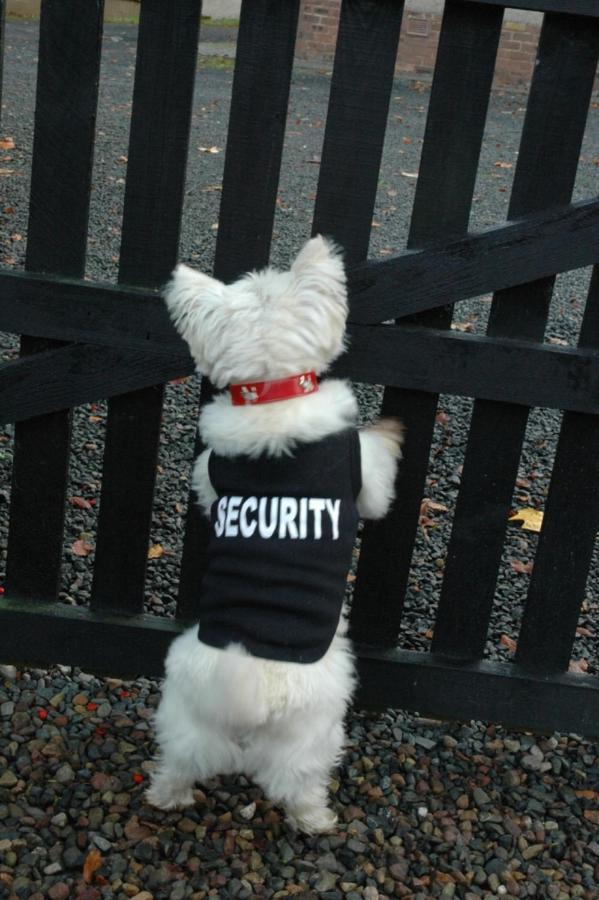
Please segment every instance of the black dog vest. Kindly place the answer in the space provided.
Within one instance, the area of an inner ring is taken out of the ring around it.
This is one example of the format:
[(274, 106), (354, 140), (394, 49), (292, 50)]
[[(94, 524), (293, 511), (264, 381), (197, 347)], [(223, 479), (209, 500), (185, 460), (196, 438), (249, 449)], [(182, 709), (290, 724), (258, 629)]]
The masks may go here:
[(338, 625), (359, 517), (355, 501), (361, 488), (360, 448), (357, 430), (351, 429), (328, 436), (317, 443), (299, 444), (291, 457), (221, 457), (212, 452), (209, 459), (209, 476), (218, 497), (211, 509), (212, 532), (209, 545), (207, 570), (202, 583), (199, 635), (202, 642), (222, 649), (233, 642), (242, 644), (254, 657), (311, 664), (326, 654)]

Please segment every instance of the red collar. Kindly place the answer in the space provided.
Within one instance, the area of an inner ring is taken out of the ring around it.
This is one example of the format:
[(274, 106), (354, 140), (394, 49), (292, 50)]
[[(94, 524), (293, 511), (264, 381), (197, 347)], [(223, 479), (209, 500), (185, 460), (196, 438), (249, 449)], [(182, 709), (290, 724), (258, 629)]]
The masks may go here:
[(318, 390), (318, 382), (316, 373), (312, 371), (298, 375), (276, 380), (259, 382), (248, 382), (240, 384), (233, 384), (229, 386), (229, 390), (233, 405), (243, 406), (274, 402), (300, 396), (305, 396)]

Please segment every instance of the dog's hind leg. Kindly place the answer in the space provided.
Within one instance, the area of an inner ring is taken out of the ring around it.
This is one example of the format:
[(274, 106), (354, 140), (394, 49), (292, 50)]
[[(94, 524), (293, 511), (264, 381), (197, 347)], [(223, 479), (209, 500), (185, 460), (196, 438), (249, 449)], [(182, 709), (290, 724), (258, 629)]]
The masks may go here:
[(344, 741), (343, 720), (332, 721), (316, 714), (310, 715), (304, 714), (298, 717), (297, 713), (273, 725), (267, 726), (257, 735), (245, 757), (246, 767), (271, 800), (284, 806), (290, 821), (301, 831), (310, 834), (331, 831), (337, 823), (337, 815), (328, 807), (328, 788), (332, 769), (339, 762)]
[(152, 773), (150, 786), (145, 793), (145, 798), (151, 805), (164, 810), (180, 808), (192, 805), (195, 801), (193, 793), (193, 786), (196, 779), (189, 771), (184, 772), (172, 769), (167, 760), (162, 759), (157, 769)]
[(205, 782), (217, 774), (232, 774), (240, 771), (241, 761), (241, 749), (232, 739), (216, 730), (210, 723), (203, 727), (195, 722), (186, 734), (178, 734), (178, 740), (174, 741), (169, 737), (168, 741), (161, 743), (161, 752), (156, 770), (152, 773), (151, 784), (146, 793), (147, 800), (153, 805), (163, 809), (179, 808), (194, 804), (193, 786), (197, 782)]
[(193, 786), (196, 781), (204, 782), (217, 774), (229, 774), (240, 770), (241, 758), (241, 749), (221, 724), (213, 722), (210, 718), (202, 718), (171, 685), (165, 684), (163, 696), (155, 717), (156, 734), (159, 747), (158, 764), (151, 777), (151, 784), (146, 794), (147, 799), (152, 805), (165, 809), (188, 806), (194, 803)]

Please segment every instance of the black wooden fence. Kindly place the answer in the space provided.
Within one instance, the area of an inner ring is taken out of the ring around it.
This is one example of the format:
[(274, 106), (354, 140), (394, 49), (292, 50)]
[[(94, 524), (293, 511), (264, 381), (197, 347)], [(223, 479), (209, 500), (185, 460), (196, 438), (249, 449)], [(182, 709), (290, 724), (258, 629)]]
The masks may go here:
[[(468, 222), (504, 9), (496, 0), (447, 0), (443, 21), (407, 252), (378, 263), (366, 259), (403, 9), (401, 0), (343, 0), (312, 230), (332, 234), (345, 248), (350, 271), (351, 347), (336, 372), (385, 387), (383, 412), (400, 415), (408, 429), (398, 501), (386, 521), (365, 527), (352, 613), (361, 677), (360, 703), (404, 707), (436, 716), (494, 719), (518, 726), (599, 733), (599, 677), (567, 673), (599, 516), (599, 268), (594, 271), (578, 349), (549, 346), (542, 339), (556, 273), (599, 263), (599, 200), (569, 204), (599, 55), (599, 4), (591, 0), (510, 0), (510, 6), (545, 11), (506, 226), (469, 235)], [(102, 0), (43, 0), (26, 270), (0, 270), (0, 330), (23, 335), (21, 357), (0, 367), (0, 422), (16, 422), (6, 593), (0, 604), (0, 659), (25, 663), (65, 662), (101, 672), (158, 675), (168, 642), (193, 615), (193, 598), (202, 569), (206, 532), (197, 514), (188, 516), (177, 620), (143, 615), (144, 586), (164, 382), (192, 371), (191, 359), (170, 325), (158, 292), (177, 259), (201, 0), (142, 0), (118, 285), (83, 281), (103, 15)], [(225, 280), (268, 262), (300, 0), (244, 0), (240, 23), (214, 273)], [(396, 645), (440, 392), (476, 397), (431, 653), (400, 651)], [(530, 406), (566, 410), (514, 664), (490, 662), (483, 657), (507, 520)], [(58, 603), (72, 407), (103, 397), (110, 397), (91, 607), (75, 608)], [(450, 331), (451, 303), (495, 291), (486, 337)], [(501, 428), (501, 453), (492, 436)]]

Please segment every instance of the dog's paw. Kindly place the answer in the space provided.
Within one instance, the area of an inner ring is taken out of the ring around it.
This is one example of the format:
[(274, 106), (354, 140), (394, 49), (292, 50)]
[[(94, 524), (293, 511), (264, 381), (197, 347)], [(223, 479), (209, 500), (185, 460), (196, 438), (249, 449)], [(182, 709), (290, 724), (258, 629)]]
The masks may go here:
[(153, 783), (146, 791), (144, 796), (147, 802), (151, 805), (164, 811), (184, 808), (194, 804), (195, 800), (192, 788), (178, 789), (172, 787), (165, 784)]
[(395, 417), (383, 417), (368, 427), (379, 436), (385, 443), (392, 454), (396, 457), (401, 456), (401, 450), (404, 440), (405, 430), (401, 421)]
[(331, 832), (336, 828), (338, 821), (337, 815), (328, 807), (307, 807), (302, 809), (296, 809), (289, 817), (291, 821), (299, 831), (309, 835)]

